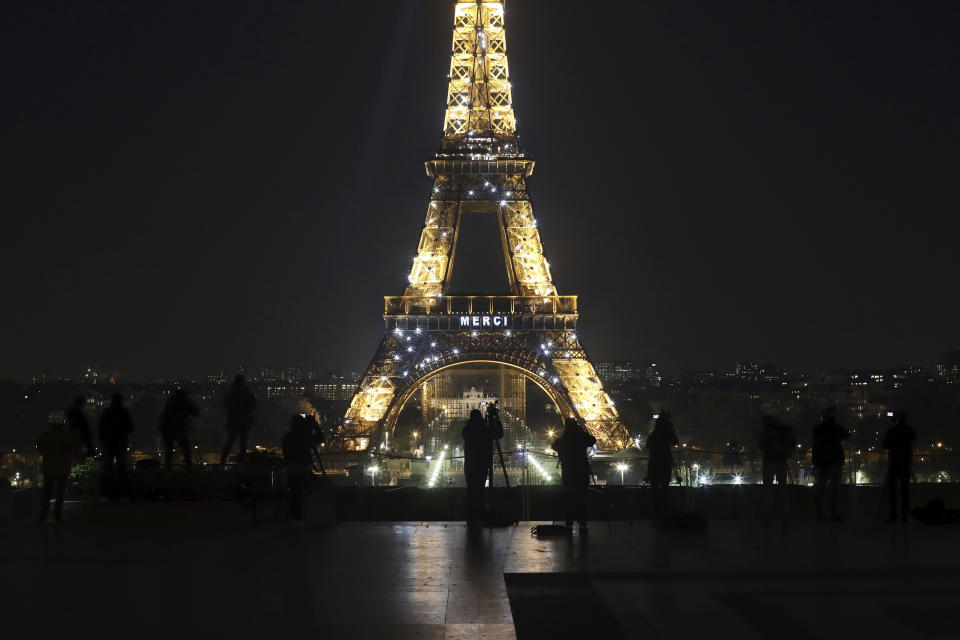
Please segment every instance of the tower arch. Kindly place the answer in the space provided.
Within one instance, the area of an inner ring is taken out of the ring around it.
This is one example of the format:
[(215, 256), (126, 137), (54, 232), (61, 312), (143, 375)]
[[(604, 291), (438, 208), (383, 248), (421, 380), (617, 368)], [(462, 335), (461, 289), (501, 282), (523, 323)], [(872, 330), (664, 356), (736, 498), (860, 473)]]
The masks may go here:
[[(397, 394), (386, 411), (380, 430), (385, 433), (393, 433), (399, 416), (407, 402), (431, 379), (450, 369), (477, 364), (494, 364), (506, 366), (521, 373), (524, 378), (534, 383), (551, 401), (562, 417), (574, 417), (575, 413), (567, 398), (537, 372), (512, 361), (506, 355), (493, 353), (463, 354), (462, 358), (451, 358), (447, 361), (438, 363), (438, 366), (416, 378), (412, 378), (406, 388), (398, 390)], [(375, 435), (374, 440), (378, 439)]]

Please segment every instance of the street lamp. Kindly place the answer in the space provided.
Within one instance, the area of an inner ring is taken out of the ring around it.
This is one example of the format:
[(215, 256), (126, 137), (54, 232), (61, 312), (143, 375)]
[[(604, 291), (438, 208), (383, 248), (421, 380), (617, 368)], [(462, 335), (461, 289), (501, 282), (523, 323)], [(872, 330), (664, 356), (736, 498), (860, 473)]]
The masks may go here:
[(624, 472), (629, 469), (629, 465), (622, 463), (616, 465), (616, 469), (620, 471), (621, 475), (621, 485), (624, 485)]
[(370, 466), (372, 467), (368, 467), (368, 471), (371, 475), (372, 480), (372, 486), (376, 486), (375, 481), (375, 476), (379, 471), (379, 467), (377, 466)]

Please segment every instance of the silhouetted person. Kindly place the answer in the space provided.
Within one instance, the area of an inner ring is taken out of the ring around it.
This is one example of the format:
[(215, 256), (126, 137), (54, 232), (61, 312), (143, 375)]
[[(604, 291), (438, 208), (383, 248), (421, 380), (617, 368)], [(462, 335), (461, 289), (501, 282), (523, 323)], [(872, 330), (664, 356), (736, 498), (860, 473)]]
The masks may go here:
[(187, 430), (190, 419), (200, 413), (186, 392), (182, 389), (176, 389), (167, 401), (162, 411), (160, 421), (160, 429), (165, 449), (165, 466), (168, 470), (172, 463), (173, 451), (175, 446), (180, 446), (183, 452), (184, 464), (189, 468), (192, 463), (192, 455)]
[(842, 522), (838, 509), (838, 500), (842, 469), (845, 459), (843, 440), (850, 437), (850, 433), (837, 422), (835, 408), (829, 407), (822, 412), (822, 420), (814, 429), (813, 437), (812, 458), (815, 469), (815, 486), (816, 516), (819, 521), (824, 521), (823, 505), (829, 483), (830, 508), (832, 521)]
[(647, 440), (646, 445), (649, 453), (649, 457), (646, 480), (650, 483), (654, 493), (654, 514), (659, 521), (665, 516), (668, 505), (667, 500), (667, 492), (673, 471), (674, 465), (672, 453), (672, 447), (679, 444), (679, 439), (674, 431), (669, 412), (662, 412), (656, 423), (654, 428)]
[(86, 403), (86, 398), (81, 395), (76, 397), (66, 415), (67, 424), (67, 428), (70, 432), (74, 433), (86, 448), (86, 456), (91, 457), (95, 455), (95, 450), (93, 445), (91, 428), (88, 420), (83, 408)]
[(567, 526), (571, 527), (575, 518), (581, 534), (587, 533), (587, 523), (586, 496), (591, 473), (586, 449), (596, 444), (596, 438), (585, 431), (576, 419), (568, 418), (565, 423), (564, 432), (550, 447), (558, 453), (561, 466), (561, 484), (563, 488)]
[(247, 386), (243, 375), (237, 374), (225, 397), (225, 405), (227, 416), (227, 437), (220, 460), (221, 465), (225, 463), (235, 440), (239, 440), (238, 457), (238, 462), (242, 461), (246, 452), (248, 437), (254, 423), (254, 413), (256, 406), (256, 398)]
[[(130, 435), (133, 431), (133, 422), (130, 413), (123, 403), (123, 395), (116, 392), (112, 397), (111, 404), (101, 415), (98, 435), (103, 453), (103, 489), (105, 494), (115, 497), (118, 489), (124, 485), (126, 478), (126, 453)], [(116, 476), (112, 469), (116, 464)]]
[(914, 429), (907, 424), (906, 415), (899, 411), (894, 414), (893, 424), (886, 433), (882, 444), (888, 451), (887, 489), (889, 504), (889, 515), (887, 522), (895, 522), (897, 518), (897, 491), (899, 487), (900, 504), (901, 508), (900, 512), (903, 523), (907, 521), (910, 512), (909, 505), (909, 485), (912, 473), (912, 466), (913, 444), (917, 438)]
[(491, 473), (492, 467), (493, 440), (498, 437), (502, 437), (502, 423), (500, 427), (501, 431), (498, 435), (483, 417), (479, 409), (473, 409), (467, 422), (462, 431), (462, 436), (464, 440), (464, 471), (467, 488), (467, 526), (476, 526), (483, 518), (484, 511), (483, 498), (483, 489), (488, 478), (492, 481)]
[(306, 494), (313, 476), (312, 470), (313, 462), (312, 456), (315, 446), (324, 441), (323, 433), (316, 428), (317, 424), (314, 418), (301, 414), (295, 414), (291, 419), (289, 427), (282, 440), (282, 447), (289, 491), (290, 503), (290, 518), (296, 522), (301, 522), (304, 502)]
[(81, 442), (77, 434), (65, 428), (66, 419), (63, 412), (56, 411), (50, 414), (47, 428), (40, 436), (37, 443), (37, 451), (42, 457), (42, 469), (44, 480), (41, 502), (41, 510), (37, 523), (45, 522), (49, 509), (50, 498), (55, 497), (55, 519), (58, 524), (62, 523), (62, 510), (67, 480), (70, 472), (72, 459), (81, 450)]
[[(762, 417), (762, 428), (760, 446), (763, 455), (762, 460), (762, 478), (764, 486), (764, 512), (763, 519), (765, 523), (769, 520), (771, 509), (771, 504), (775, 502), (778, 517), (785, 523), (787, 518), (786, 503), (786, 489), (788, 473), (788, 459), (795, 449), (796, 443), (792, 428), (775, 420), (772, 416), (767, 415)], [(773, 486), (775, 479), (778, 486)]]

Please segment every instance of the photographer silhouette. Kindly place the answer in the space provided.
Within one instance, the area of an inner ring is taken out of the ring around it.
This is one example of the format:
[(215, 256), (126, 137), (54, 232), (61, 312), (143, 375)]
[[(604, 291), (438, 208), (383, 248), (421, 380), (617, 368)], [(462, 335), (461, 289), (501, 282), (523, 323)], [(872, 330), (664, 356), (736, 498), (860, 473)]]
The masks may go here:
[(493, 441), (497, 441), (497, 447), (499, 452), (499, 438), (503, 436), (503, 427), (499, 417), (499, 407), (495, 405), (488, 405), (487, 415), (485, 418), (479, 409), (472, 409), (469, 418), (462, 431), (464, 443), (464, 471), (467, 487), (467, 526), (479, 526), (485, 518), (486, 509), (483, 497), (483, 487), (488, 481), (491, 488), (493, 483), (493, 467), (492, 463)]

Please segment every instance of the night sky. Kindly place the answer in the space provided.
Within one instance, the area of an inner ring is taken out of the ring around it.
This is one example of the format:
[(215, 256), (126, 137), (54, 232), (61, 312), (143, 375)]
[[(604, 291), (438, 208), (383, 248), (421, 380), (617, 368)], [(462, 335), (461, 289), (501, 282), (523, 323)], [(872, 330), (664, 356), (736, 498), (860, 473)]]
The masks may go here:
[[(127, 376), (203, 374), (240, 365), (364, 368), (383, 334), (382, 296), (402, 294), (431, 186), (421, 164), (439, 148), (454, 4), (452, 0), (235, 2), (21, 2), (6, 6), (2, 29), (5, 172), (2, 188), (0, 378), (23, 378), (42, 372), (76, 377), (86, 362)], [(538, 163), (528, 185), (559, 293), (580, 295), (582, 336), (594, 359), (650, 358), (676, 368), (731, 368), (736, 360), (775, 362), (792, 370), (932, 362), (959, 343), (960, 203), (959, 3), (812, 0), (804, 2), (581, 2), (510, 0), (507, 5), (508, 55), (522, 146)], [(505, 280), (497, 235), (476, 235), (496, 228), (469, 220), (476, 263), (457, 257), (462, 287)], [(490, 267), (479, 265), (489, 245)]]

